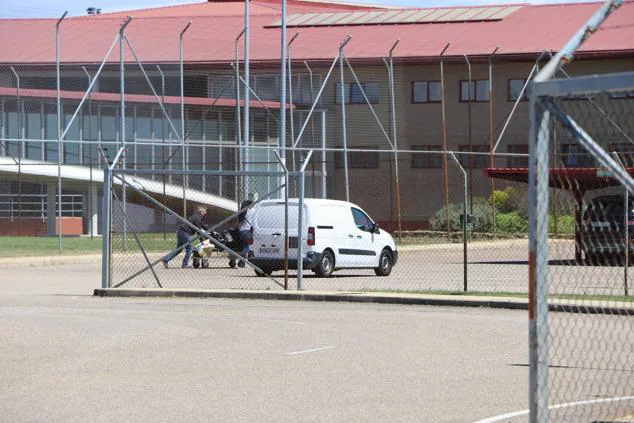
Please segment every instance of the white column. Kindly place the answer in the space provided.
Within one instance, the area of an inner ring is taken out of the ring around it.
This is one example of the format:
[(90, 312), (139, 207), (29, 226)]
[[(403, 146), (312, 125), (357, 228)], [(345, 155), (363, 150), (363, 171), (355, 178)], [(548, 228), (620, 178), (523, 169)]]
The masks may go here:
[(47, 236), (55, 236), (56, 234), (56, 183), (54, 182), (48, 182), (47, 185), (47, 207), (46, 211), (47, 221)]
[(99, 232), (98, 217), (99, 206), (98, 185), (95, 183), (93, 183), (90, 191), (90, 195), (88, 199), (91, 205), (91, 215), (89, 216), (88, 229), (88, 235), (98, 236)]

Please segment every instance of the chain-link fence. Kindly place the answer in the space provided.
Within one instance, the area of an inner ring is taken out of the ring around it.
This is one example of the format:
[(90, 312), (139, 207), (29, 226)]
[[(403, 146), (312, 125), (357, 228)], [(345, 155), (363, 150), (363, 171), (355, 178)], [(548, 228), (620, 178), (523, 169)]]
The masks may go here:
[[(632, 231), (634, 227), (634, 207), (630, 198), (633, 191), (631, 152), (634, 147), (631, 116), (634, 109), (634, 73), (546, 81), (534, 84), (533, 128), (536, 140), (534, 185), (535, 189), (535, 284), (532, 311), (535, 323), (534, 342), (534, 397), (536, 421), (615, 421), (630, 416), (634, 408), (632, 367), (632, 313), (631, 291)], [(574, 230), (573, 236), (566, 239), (549, 237), (554, 210), (565, 211)], [(576, 316), (548, 311), (563, 306), (588, 313)]]

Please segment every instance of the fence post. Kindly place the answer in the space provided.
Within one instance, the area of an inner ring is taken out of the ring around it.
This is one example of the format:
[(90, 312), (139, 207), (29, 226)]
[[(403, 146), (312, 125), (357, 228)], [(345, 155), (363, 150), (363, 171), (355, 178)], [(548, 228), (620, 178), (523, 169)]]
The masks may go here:
[[(182, 156), (182, 171), (186, 170), (187, 156), (187, 149), (185, 145), (185, 141), (186, 137), (185, 132), (185, 120), (184, 97), (184, 67), (183, 63), (184, 57), (184, 47), (183, 40), (184, 34), (191, 25), (191, 20), (181, 32), (179, 38), (179, 63), (180, 85), (180, 100), (181, 122), (181, 134)], [(188, 174), (183, 174), (183, 217), (187, 219), (187, 202), (186, 191), (189, 180)]]
[(340, 45), (339, 49), (340, 71), (340, 96), (342, 120), (343, 155), (345, 186), (346, 201), (349, 201), (349, 170), (348, 161), (347, 138), (346, 118), (345, 99), (344, 65), (343, 61), (344, 59), (343, 54), (343, 50), (346, 44), (350, 41), (350, 37), (348, 35)]
[(297, 238), (298, 242), (297, 253), (297, 290), (303, 290), (303, 245), (304, 241), (303, 218), (303, 212), (305, 189), (305, 170), (310, 160), (314, 150), (310, 150), (301, 167), (299, 176), (300, 180), (300, 188), (298, 210), (298, 234)]
[(102, 208), (102, 288), (110, 288), (110, 272), (111, 258), (110, 254), (111, 214), (111, 196), (112, 182), (111, 171), (106, 163), (104, 170)]
[(63, 19), (64, 19), (68, 12), (66, 10), (56, 23), (56, 71), (57, 117), (58, 164), (58, 200), (59, 204), (58, 209), (58, 220), (57, 224), (58, 232), (58, 250), (62, 251), (62, 212), (61, 201), (62, 191), (61, 176), (62, 154), (62, 143), (61, 120), (61, 103), (60, 92), (61, 88), (60, 73), (60, 52), (59, 27)]
[(529, 147), (530, 151), (529, 170), (529, 225), (530, 229), (529, 252), (529, 353), (530, 361), (529, 384), (529, 410), (531, 423), (547, 423), (549, 419), (548, 401), (549, 397), (548, 376), (548, 305), (547, 301), (548, 285), (548, 200), (549, 192), (548, 188), (549, 112), (545, 110), (535, 93), (530, 94), (530, 128)]

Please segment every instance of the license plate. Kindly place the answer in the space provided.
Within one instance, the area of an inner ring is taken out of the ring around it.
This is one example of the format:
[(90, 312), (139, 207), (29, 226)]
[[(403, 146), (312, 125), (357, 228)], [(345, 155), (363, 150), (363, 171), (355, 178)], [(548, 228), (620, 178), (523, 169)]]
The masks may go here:
[(608, 222), (592, 222), (591, 224), (593, 228), (608, 228), (610, 227), (610, 223)]
[(280, 248), (276, 247), (261, 247), (259, 250), (260, 254), (275, 254), (280, 252)]

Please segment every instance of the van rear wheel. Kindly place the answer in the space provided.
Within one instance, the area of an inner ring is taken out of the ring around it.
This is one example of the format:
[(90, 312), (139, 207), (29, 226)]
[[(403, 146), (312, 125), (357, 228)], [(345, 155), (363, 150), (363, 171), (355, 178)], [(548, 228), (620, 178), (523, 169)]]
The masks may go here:
[(392, 260), (392, 256), (390, 252), (385, 248), (381, 253), (379, 261), (379, 266), (374, 269), (375, 274), (378, 276), (388, 276), (391, 272), (393, 264)]
[(317, 267), (314, 270), (315, 274), (320, 277), (330, 277), (334, 269), (334, 258), (332, 253), (328, 249), (321, 254)]

